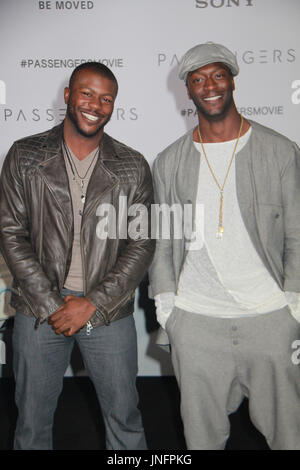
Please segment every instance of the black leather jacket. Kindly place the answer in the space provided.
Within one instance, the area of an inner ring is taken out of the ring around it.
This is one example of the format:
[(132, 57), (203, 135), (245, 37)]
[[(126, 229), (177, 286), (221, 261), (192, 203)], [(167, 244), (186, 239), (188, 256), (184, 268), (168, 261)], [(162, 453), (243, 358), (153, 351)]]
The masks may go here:
[[(0, 248), (7, 264), (14, 278), (12, 304), (15, 309), (27, 315), (34, 315), (40, 322), (45, 320), (64, 303), (60, 294), (68, 273), (71, 259), (73, 238), (73, 214), (67, 174), (61, 148), (63, 128), (62, 124), (46, 132), (19, 140), (13, 144), (4, 162), (1, 176), (0, 195)], [(96, 234), (96, 228), (100, 218), (95, 214), (100, 203), (112, 204), (115, 208), (118, 217), (119, 196), (126, 196), (128, 207), (134, 204), (142, 204), (150, 208), (153, 198), (152, 179), (148, 164), (141, 154), (104, 134), (100, 144), (100, 156), (91, 176), (86, 196), (81, 231), (81, 244), (84, 279), (84, 295), (98, 308), (91, 320), (93, 326), (108, 324), (133, 312), (135, 290), (142, 279), (152, 259), (156, 243), (151, 238), (138, 240), (114, 238), (99, 239)], [(126, 225), (131, 221), (125, 212)]]

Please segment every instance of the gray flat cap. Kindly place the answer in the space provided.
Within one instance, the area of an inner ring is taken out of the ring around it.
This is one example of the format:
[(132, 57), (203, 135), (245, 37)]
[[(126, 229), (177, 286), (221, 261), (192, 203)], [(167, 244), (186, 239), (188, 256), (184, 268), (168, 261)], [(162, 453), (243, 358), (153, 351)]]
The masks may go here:
[(239, 69), (235, 55), (228, 49), (225, 46), (211, 42), (206, 43), (197, 45), (186, 52), (181, 61), (179, 65), (179, 79), (186, 80), (188, 73), (208, 64), (216, 62), (221, 62), (228, 66), (231, 71), (233, 76), (235, 76), (239, 73)]

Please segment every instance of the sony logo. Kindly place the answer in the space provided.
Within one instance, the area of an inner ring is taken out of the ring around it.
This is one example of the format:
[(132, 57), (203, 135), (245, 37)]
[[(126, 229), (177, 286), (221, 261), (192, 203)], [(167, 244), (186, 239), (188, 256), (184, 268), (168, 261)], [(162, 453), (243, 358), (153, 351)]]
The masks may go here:
[(213, 7), (214, 8), (229, 7), (236, 6), (236, 7), (243, 6), (254, 6), (253, 3), (254, 0), (195, 0), (196, 2), (196, 8), (205, 8), (209, 6)]

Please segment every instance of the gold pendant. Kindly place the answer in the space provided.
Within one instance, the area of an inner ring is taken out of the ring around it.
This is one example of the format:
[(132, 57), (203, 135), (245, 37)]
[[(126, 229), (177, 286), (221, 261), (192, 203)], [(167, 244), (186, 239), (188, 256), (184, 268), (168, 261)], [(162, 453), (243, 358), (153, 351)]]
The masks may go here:
[(216, 235), (217, 240), (218, 239), (221, 239), (223, 235), (224, 229), (224, 227), (220, 225), (218, 228)]

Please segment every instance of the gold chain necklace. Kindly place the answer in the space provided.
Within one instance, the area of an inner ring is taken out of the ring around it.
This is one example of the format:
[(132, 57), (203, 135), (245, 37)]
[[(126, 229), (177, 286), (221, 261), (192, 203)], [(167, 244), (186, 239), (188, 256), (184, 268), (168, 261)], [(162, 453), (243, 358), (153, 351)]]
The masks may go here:
[(243, 117), (241, 114), (241, 122), (239, 131), (237, 139), (234, 148), (233, 152), (224, 180), (222, 187), (218, 181), (216, 177), (208, 160), (204, 147), (200, 131), (200, 127), (198, 124), (198, 134), (203, 153), (209, 169), (212, 176), (215, 182), (219, 189), (220, 193), (219, 217), (218, 230), (217, 228), (216, 238), (222, 238), (224, 232), (223, 221), (223, 194), (226, 182), (233, 162), (236, 152), (238, 144), (240, 138), (243, 125)]

